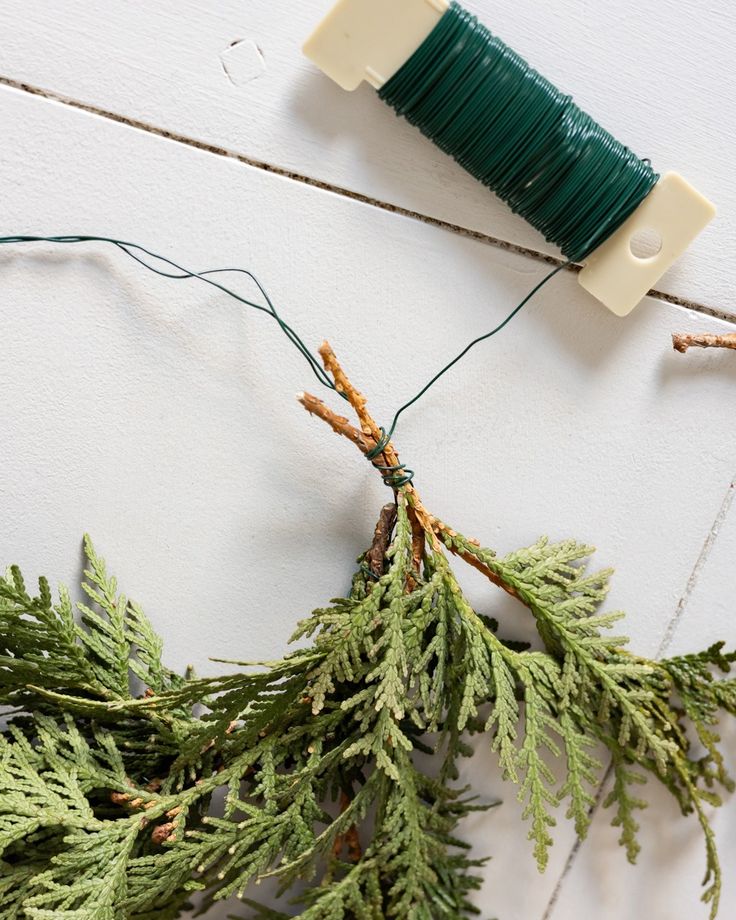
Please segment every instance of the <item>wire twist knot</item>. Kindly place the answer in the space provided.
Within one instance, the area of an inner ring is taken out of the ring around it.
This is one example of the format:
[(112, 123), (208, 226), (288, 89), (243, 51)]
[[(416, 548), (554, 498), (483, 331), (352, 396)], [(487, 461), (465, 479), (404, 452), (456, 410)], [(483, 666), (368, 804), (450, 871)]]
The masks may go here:
[(390, 436), (381, 425), (380, 429), (381, 436), (372, 449), (364, 455), (381, 474), (384, 484), (393, 489), (397, 489), (411, 482), (414, 476), (414, 471), (408, 468), (402, 463), (391, 465), (384, 465), (374, 462), (383, 452), (389, 443)]

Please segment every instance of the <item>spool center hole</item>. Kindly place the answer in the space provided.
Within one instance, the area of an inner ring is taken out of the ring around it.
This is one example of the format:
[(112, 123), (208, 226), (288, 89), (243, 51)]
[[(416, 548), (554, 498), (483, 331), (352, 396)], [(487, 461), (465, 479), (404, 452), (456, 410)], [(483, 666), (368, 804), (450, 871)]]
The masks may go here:
[(662, 248), (662, 238), (658, 231), (651, 228), (647, 228), (636, 232), (630, 239), (630, 249), (632, 254), (637, 258), (642, 260), (651, 258), (659, 254)]

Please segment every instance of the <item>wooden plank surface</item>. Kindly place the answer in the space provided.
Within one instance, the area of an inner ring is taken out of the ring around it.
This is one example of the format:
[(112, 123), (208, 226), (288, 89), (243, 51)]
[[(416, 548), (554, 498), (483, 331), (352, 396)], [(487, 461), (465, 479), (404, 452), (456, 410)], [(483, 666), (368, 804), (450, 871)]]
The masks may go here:
[[(207, 655), (254, 659), (279, 655), (297, 617), (346, 589), (353, 559), (366, 543), (386, 490), (351, 445), (339, 441), (294, 403), (293, 393), (317, 385), (270, 321), (194, 284), (157, 279), (111, 249), (39, 247), (0, 249), (3, 372), (0, 381), (2, 560), (73, 583), (79, 575), (81, 532), (90, 530), (127, 592), (141, 601), (164, 636), (171, 664), (212, 672)], [(722, 539), (711, 532), (736, 468), (736, 429), (725, 421), (736, 397), (736, 364), (731, 353), (674, 354), (670, 332), (729, 329), (723, 322), (650, 298), (624, 323), (593, 304), (568, 274), (558, 276), (500, 336), (475, 351), (402, 420), (396, 440), (430, 508), (457, 527), (503, 552), (533, 541), (541, 532), (595, 541), (601, 564), (618, 566), (610, 606), (627, 608), (634, 647), (653, 654), (672, 622), (705, 543)], [(310, 345), (328, 336), (383, 422), (468, 340), (498, 322), (544, 273), (534, 260), (89, 114), (8, 88), (0, 89), (0, 123), (12, 126), (12, 142), (0, 147), (3, 232), (103, 233), (140, 242), (198, 269), (235, 264), (253, 269)], [(538, 877), (512, 795), (485, 748), (466, 769), (481, 793), (506, 800), (493, 814), (467, 828), (478, 853), (493, 855), (478, 902), (485, 915), (517, 920), (542, 918), (567, 859), (573, 834), (561, 817), (549, 872)], [(501, 616), (510, 631), (529, 631), (518, 610), (471, 572), (464, 579), (478, 608)], [(723, 603), (713, 615), (713, 632), (736, 642), (733, 616)], [(613, 886), (597, 894), (596, 906), (623, 920)], [(676, 859), (700, 866), (700, 843), (691, 839)], [(661, 891), (662, 918), (678, 917), (677, 902)], [(736, 911), (736, 894), (728, 889), (724, 917)], [(704, 583), (703, 604), (715, 588)]]
[[(305, 0), (299, 3), (185, 0), (172, 4), (132, 0), (92, 4), (83, 0), (5, 0), (0, 6), (0, 77), (29, 84), (261, 162), (535, 250), (551, 251), (539, 236), (382, 104), (367, 86), (349, 95), (320, 75), (301, 55), (300, 45), (333, 0)], [(669, 0), (655, 5), (626, 0), (616, 4), (587, 0), (520, 4), (511, 0), (473, 0), (467, 3), (491, 28), (642, 156), (649, 156), (659, 170), (677, 169), (720, 206), (719, 218), (657, 287), (674, 296), (734, 312), (729, 256), (736, 252), (736, 195), (732, 180), (734, 100), (732, 57), (736, 7), (722, 0)]]
[[(649, 810), (642, 814), (640, 840), (642, 848), (636, 867), (627, 866), (616, 842), (620, 831), (610, 826), (610, 815), (599, 810), (592, 825), (590, 834), (564, 878), (557, 899), (549, 913), (548, 920), (564, 920), (584, 916), (589, 905), (596, 903), (596, 916), (601, 920), (640, 917), (674, 920), (704, 917), (708, 914), (698, 897), (705, 864), (705, 856), (697, 823), (690, 817), (684, 821), (672, 797), (662, 788), (648, 790)], [(665, 649), (667, 655), (679, 655), (721, 641), (725, 624), (732, 620), (736, 593), (736, 506), (733, 501), (736, 485), (732, 483), (716, 521), (717, 540), (703, 548), (697, 581), (684, 596), (680, 611), (680, 621)], [(721, 916), (732, 917), (736, 908), (736, 883), (732, 870), (736, 844), (736, 827), (730, 805), (723, 809), (709, 809), (724, 870), (724, 890)], [(732, 720), (724, 720), (721, 729), (727, 769), (733, 774), (736, 770), (736, 732)]]

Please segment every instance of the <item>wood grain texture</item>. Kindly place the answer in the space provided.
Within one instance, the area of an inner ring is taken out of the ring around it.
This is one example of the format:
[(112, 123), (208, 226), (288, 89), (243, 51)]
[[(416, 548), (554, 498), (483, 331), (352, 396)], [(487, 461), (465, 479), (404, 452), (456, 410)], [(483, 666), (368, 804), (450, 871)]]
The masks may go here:
[[(271, 0), (223, 0), (216, 4), (195, 0), (166, 4), (129, 0), (91, 4), (83, 0), (5, 0), (0, 6), (0, 76), (38, 86), (166, 130), (494, 237), (546, 252), (551, 250), (534, 231), (383, 105), (366, 85), (354, 94), (345, 93), (320, 74), (301, 56), (300, 45), (333, 0), (275, 3)], [(468, 0), (467, 4), (495, 31), (641, 156), (649, 156), (659, 170), (677, 169), (719, 206), (720, 216), (658, 285), (661, 291), (734, 313), (730, 258), (736, 250), (736, 193), (732, 179), (734, 98), (732, 57), (736, 7), (722, 0), (665, 0), (655, 6), (630, 0), (614, 4), (588, 0), (564, 0), (556, 4), (520, 4), (511, 0)]]
[[(315, 384), (306, 366), (288, 349), (272, 322), (194, 284), (157, 279), (111, 249), (38, 247), (0, 250), (3, 373), (0, 377), (1, 559), (73, 583), (79, 577), (81, 532), (90, 530), (128, 594), (141, 601), (164, 636), (171, 665), (213, 672), (206, 655), (258, 659), (280, 655), (296, 618), (347, 588), (353, 558), (368, 544), (386, 489), (357, 451), (304, 413), (292, 394)], [(448, 522), (503, 552), (533, 541), (541, 532), (596, 541), (600, 565), (617, 564), (611, 607), (626, 607), (635, 647), (652, 654), (669, 626), (736, 469), (736, 427), (724, 423), (736, 397), (736, 365), (730, 352), (704, 352), (684, 358), (671, 350), (671, 331), (724, 332), (726, 324), (650, 299), (625, 322), (591, 303), (571, 276), (559, 276), (500, 337), (478, 348), (401, 421), (395, 443), (414, 470), (428, 506)], [(532, 260), (84, 113), (10, 89), (1, 89), (0, 123), (12, 126), (12, 142), (0, 147), (3, 231), (104, 233), (141, 242), (197, 269), (235, 264), (255, 270), (286, 316), (311, 344), (328, 336), (381, 422), (471, 338), (498, 322), (541, 276), (544, 268)], [(505, 798), (503, 806), (467, 828), (478, 853), (493, 855), (478, 902), (485, 914), (512, 920), (541, 918), (572, 845), (572, 829), (561, 819), (548, 875), (538, 877), (513, 797), (484, 748), (466, 770), (481, 794)], [(471, 570), (463, 577), (473, 602), (523, 636), (531, 630), (522, 610)], [(714, 613), (713, 631), (734, 642), (736, 634), (729, 610)], [(699, 841), (690, 840), (676, 858), (700, 867)], [(613, 887), (602, 893), (610, 917), (625, 920)], [(662, 918), (678, 918), (677, 903), (661, 891)], [(736, 894), (728, 889), (724, 918), (736, 911)]]

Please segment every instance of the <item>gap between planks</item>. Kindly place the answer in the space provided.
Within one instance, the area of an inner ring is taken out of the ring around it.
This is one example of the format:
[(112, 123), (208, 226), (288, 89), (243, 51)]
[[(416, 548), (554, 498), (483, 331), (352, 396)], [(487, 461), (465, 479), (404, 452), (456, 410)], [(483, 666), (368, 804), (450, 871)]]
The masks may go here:
[[(231, 150), (157, 127), (141, 120), (131, 118), (50, 90), (0, 75), (0, 85), (35, 96), (127, 126), (192, 148), (237, 161), (245, 165), (267, 172), (401, 216), (424, 223), (502, 250), (515, 253), (549, 265), (559, 266), (565, 263), (563, 259), (462, 226), (421, 212), (406, 208), (263, 161), (251, 158)], [(731, 323), (736, 324), (736, 314), (652, 288), (646, 296)], [(565, 269), (574, 273), (580, 272), (580, 266), (570, 265)]]
[[(656, 659), (662, 658), (670, 646), (680, 624), (699, 578), (707, 562), (715, 542), (736, 498), (736, 474), (731, 481), (691, 572), (682, 594), (672, 616), (667, 624), (655, 656)], [(564, 886), (574, 866), (584, 841), (577, 837), (568, 854), (567, 859), (553, 890), (541, 920), (553, 920), (555, 910)], [(589, 811), (591, 822), (599, 812), (608, 781), (613, 770), (610, 761), (596, 791), (595, 800)]]

